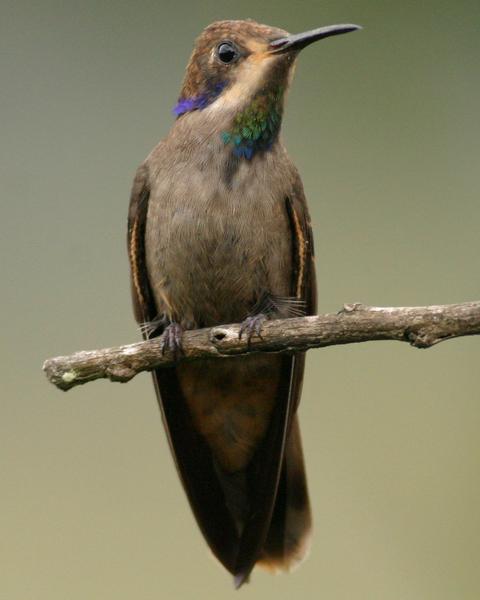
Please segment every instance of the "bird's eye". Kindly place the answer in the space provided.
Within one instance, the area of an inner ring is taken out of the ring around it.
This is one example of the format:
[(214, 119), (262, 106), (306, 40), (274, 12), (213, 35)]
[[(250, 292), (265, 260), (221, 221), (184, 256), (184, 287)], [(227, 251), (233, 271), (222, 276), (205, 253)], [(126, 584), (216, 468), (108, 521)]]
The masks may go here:
[(217, 51), (218, 58), (225, 64), (231, 63), (239, 57), (239, 53), (235, 46), (230, 42), (223, 42), (218, 46)]

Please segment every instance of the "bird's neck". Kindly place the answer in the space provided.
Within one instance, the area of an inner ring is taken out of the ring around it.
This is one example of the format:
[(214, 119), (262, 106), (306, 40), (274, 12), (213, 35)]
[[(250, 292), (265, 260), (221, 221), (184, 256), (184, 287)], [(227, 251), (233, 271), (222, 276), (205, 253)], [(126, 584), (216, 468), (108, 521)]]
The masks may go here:
[(256, 93), (253, 98), (235, 113), (229, 124), (221, 133), (221, 138), (224, 144), (232, 147), (233, 154), (238, 157), (243, 157), (249, 160), (258, 152), (268, 150), (277, 139), (281, 125), (283, 109), (283, 89), (280, 85), (267, 89), (263, 89)]
[(268, 151), (278, 138), (282, 119), (284, 89), (282, 85), (274, 85), (262, 88), (246, 100), (240, 95), (230, 93), (234, 91), (219, 85), (215, 91), (207, 95), (203, 94), (189, 98), (181, 98), (173, 110), (179, 116), (178, 125), (190, 123), (194, 129), (194, 122), (209, 125), (209, 135), (217, 136), (226, 149), (230, 149), (235, 157), (250, 160), (258, 153)]
[(173, 113), (178, 117), (186, 113), (198, 110), (202, 110), (215, 101), (222, 92), (226, 86), (226, 82), (216, 82), (206, 87), (206, 89), (194, 95), (186, 95), (182, 93), (173, 109)]

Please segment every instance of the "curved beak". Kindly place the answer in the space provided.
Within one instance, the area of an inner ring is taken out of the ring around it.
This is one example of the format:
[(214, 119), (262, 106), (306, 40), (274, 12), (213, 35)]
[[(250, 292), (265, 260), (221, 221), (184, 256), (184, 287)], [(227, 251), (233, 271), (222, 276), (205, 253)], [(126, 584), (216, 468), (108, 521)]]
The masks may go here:
[(310, 44), (314, 42), (331, 36), (338, 35), (362, 29), (362, 27), (354, 24), (339, 24), (319, 28), (302, 33), (291, 35), (272, 41), (269, 45), (269, 49), (270, 53), (280, 53), (292, 51), (298, 51)]

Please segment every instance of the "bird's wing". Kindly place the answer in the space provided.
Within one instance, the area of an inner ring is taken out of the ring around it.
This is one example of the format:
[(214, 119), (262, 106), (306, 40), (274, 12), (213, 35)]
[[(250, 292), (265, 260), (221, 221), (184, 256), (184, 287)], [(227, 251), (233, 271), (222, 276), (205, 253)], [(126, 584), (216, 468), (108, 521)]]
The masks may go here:
[[(302, 182), (297, 171), (295, 171), (295, 178), (291, 193), (286, 200), (292, 233), (293, 270), (292, 275), (292, 295), (305, 302), (305, 315), (315, 315), (317, 308), (317, 295), (313, 233), (308, 209)], [(296, 410), (300, 398), (305, 358), (305, 353), (297, 354), (297, 366), (294, 370), (292, 392), (293, 403), (291, 409), (293, 414)]]
[(140, 325), (155, 319), (156, 309), (147, 274), (144, 238), (145, 238), (145, 228), (150, 192), (148, 178), (148, 167), (143, 163), (138, 169), (133, 184), (130, 199), (128, 218), (127, 245), (130, 265), (132, 297), (135, 317)]
[(295, 296), (305, 301), (306, 315), (314, 315), (317, 308), (317, 299), (314, 257), (314, 247), (312, 227), (302, 183), (299, 174), (295, 170), (295, 178), (291, 193), (287, 199), (287, 209), (294, 234), (293, 239), (293, 247), (294, 267), (292, 275), (292, 286)]
[[(283, 497), (276, 503), (279, 483), (282, 477), (282, 487), (289, 484), (287, 480), (293, 476), (299, 485), (303, 481), (305, 510), (309, 514), (303, 463), (303, 458), (298, 461), (299, 473), (286, 472), (285, 455), (286, 440), (293, 425), (297, 427), (295, 414), (300, 399), (305, 361), (305, 353), (296, 353), (294, 356), (283, 356), (282, 377), (268, 432), (249, 470), (255, 472), (256, 486), (251, 500), (252, 516), (245, 526), (235, 567), (235, 580), (237, 587), (248, 579), (249, 574), (264, 550), (264, 544), (272, 535), (271, 525), (275, 530), (285, 527), (285, 512), (288, 508)], [(294, 170), (294, 186), (285, 199), (285, 209), (289, 219), (292, 236), (292, 257), (291, 296), (304, 303), (306, 315), (316, 314), (316, 286), (312, 229), (302, 183), (297, 171)]]
[[(233, 519), (225, 506), (224, 497), (211, 457), (211, 452), (204, 440), (193, 425), (191, 416), (179, 384), (175, 369), (159, 369), (152, 372), (155, 387), (169, 443), (180, 477), (196, 519), (212, 551), (226, 568), (233, 573), (235, 560), (238, 548), (238, 536)], [(158, 312), (150, 285), (146, 266), (145, 247), (145, 229), (150, 193), (149, 186), (148, 167), (143, 165), (138, 169), (133, 185), (130, 202), (128, 222), (128, 248), (131, 270), (131, 283), (135, 316), (140, 325), (157, 320)], [(163, 333), (160, 327), (152, 333), (148, 333), (148, 327), (144, 332), (144, 337), (151, 337)]]

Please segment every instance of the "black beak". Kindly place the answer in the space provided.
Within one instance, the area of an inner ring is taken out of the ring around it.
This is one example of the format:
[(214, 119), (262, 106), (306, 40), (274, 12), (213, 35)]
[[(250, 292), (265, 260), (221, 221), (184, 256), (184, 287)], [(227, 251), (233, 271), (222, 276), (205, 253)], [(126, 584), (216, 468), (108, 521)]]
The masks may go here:
[(361, 29), (360, 26), (353, 24), (340, 24), (323, 27), (302, 33), (291, 35), (272, 41), (269, 46), (270, 52), (275, 53), (280, 53), (292, 51), (298, 51), (310, 44), (318, 40), (331, 36), (343, 34)]

